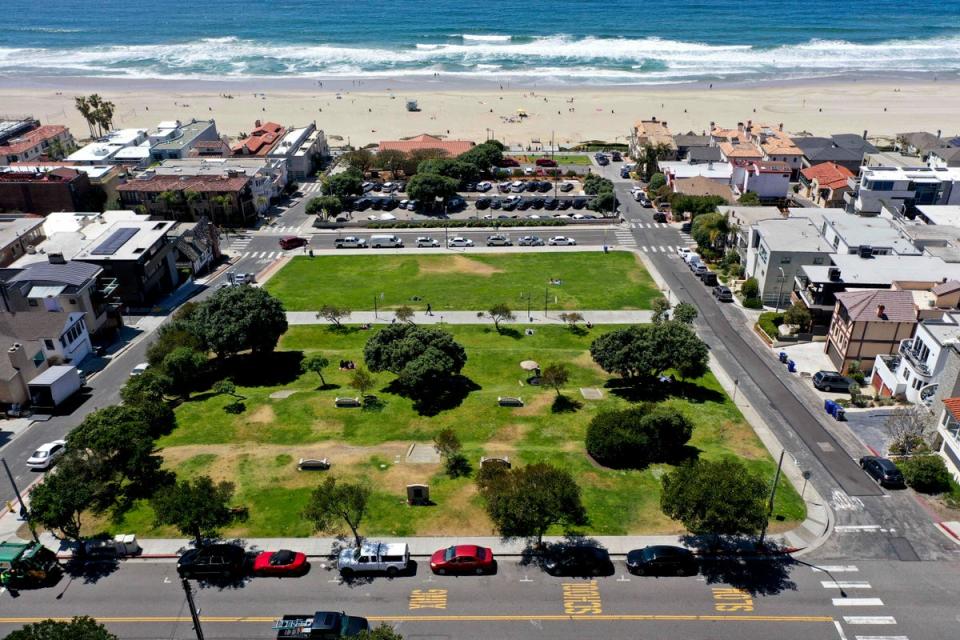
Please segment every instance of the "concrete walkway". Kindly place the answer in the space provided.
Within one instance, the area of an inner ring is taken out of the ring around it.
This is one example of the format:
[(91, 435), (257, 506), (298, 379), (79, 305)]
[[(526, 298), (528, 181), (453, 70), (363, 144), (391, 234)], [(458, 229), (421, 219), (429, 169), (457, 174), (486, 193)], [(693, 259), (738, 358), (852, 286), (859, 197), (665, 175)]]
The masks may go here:
[[(654, 312), (646, 310), (593, 310), (580, 312), (586, 322), (598, 325), (650, 323)], [(478, 317), (481, 311), (435, 311), (431, 316), (421, 311), (415, 312), (413, 322), (417, 324), (482, 324), (493, 322), (485, 317)], [(529, 320), (525, 311), (518, 310), (514, 312), (516, 320), (503, 324), (512, 327), (551, 324), (556, 325), (565, 323), (560, 317), (562, 311), (550, 311), (545, 315), (543, 311), (532, 311)], [(388, 324), (394, 321), (393, 311), (358, 311), (353, 313), (342, 321), (346, 324)], [(286, 313), (289, 325), (332, 324), (328, 321), (318, 317), (316, 311), (292, 311)]]

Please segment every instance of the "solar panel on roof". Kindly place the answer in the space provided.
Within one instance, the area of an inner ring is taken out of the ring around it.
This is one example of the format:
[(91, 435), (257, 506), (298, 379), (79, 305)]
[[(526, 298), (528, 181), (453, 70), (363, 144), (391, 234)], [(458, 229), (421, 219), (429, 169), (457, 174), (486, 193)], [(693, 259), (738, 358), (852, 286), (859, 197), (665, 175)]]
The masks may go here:
[(90, 253), (94, 255), (113, 255), (129, 240), (140, 230), (136, 228), (120, 228), (113, 232), (106, 240), (101, 243), (94, 249)]

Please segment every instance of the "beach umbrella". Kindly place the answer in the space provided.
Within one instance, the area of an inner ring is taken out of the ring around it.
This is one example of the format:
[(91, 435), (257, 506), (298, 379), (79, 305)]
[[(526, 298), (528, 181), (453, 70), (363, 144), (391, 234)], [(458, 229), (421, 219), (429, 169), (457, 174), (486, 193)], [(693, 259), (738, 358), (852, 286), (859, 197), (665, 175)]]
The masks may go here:
[(525, 360), (520, 363), (520, 367), (524, 370), (533, 371), (539, 368), (539, 364), (535, 361), (531, 360)]

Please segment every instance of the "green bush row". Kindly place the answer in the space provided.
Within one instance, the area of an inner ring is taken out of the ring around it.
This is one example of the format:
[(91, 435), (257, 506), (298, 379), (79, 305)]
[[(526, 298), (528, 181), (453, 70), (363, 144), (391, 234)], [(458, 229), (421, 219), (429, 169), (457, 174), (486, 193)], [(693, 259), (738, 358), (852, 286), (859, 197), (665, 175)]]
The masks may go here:
[(568, 224), (566, 220), (549, 218), (547, 219), (516, 219), (482, 220), (471, 219), (465, 220), (434, 220), (412, 221), (382, 221), (370, 222), (366, 227), (373, 229), (386, 229), (391, 228), (395, 229), (414, 228), (484, 228), (507, 227), (541, 227), (564, 226)]

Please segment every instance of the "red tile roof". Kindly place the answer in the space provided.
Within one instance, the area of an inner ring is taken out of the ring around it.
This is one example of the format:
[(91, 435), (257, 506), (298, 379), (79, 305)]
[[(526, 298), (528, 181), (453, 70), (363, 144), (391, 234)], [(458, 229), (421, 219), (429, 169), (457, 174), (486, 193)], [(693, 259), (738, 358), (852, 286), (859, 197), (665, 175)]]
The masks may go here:
[(459, 140), (444, 140), (440, 138), (426, 134), (422, 134), (406, 140), (390, 141), (381, 141), (379, 145), (379, 150), (396, 150), (407, 152), (424, 149), (441, 149), (447, 152), (450, 157), (455, 157), (467, 151), (475, 145), (473, 141)]
[(176, 191), (213, 192), (221, 193), (226, 192), (237, 192), (244, 188), (251, 179), (247, 176), (226, 177), (216, 176), (189, 176), (167, 175), (155, 175), (147, 179), (135, 179), (118, 186), (116, 190), (127, 192), (153, 192)]
[(268, 122), (259, 125), (254, 129), (248, 137), (234, 145), (232, 149), (234, 155), (251, 155), (264, 156), (268, 154), (273, 147), (286, 133), (286, 129), (281, 125), (272, 122)]
[(84, 174), (77, 170), (61, 167), (42, 173), (18, 171), (8, 171), (0, 172), (0, 181), (5, 182), (68, 182), (73, 180)]
[(837, 189), (846, 186), (848, 179), (854, 175), (850, 170), (833, 162), (824, 162), (802, 170), (801, 172), (805, 178), (812, 182), (816, 180), (820, 188), (824, 188)]
[(960, 397), (954, 397), (950, 398), (947, 398), (942, 401), (944, 405), (951, 414), (954, 419), (960, 419)]
[(0, 154), (15, 154), (24, 152), (41, 144), (45, 141), (53, 139), (67, 131), (67, 127), (60, 125), (44, 125), (15, 138), (11, 139), (6, 145), (0, 145)]
[[(867, 289), (842, 292), (835, 294), (836, 300), (847, 309), (848, 317), (855, 322), (891, 322), (908, 323), (917, 321), (917, 309), (914, 303), (912, 292), (903, 290)], [(882, 314), (879, 310), (883, 307)]]

